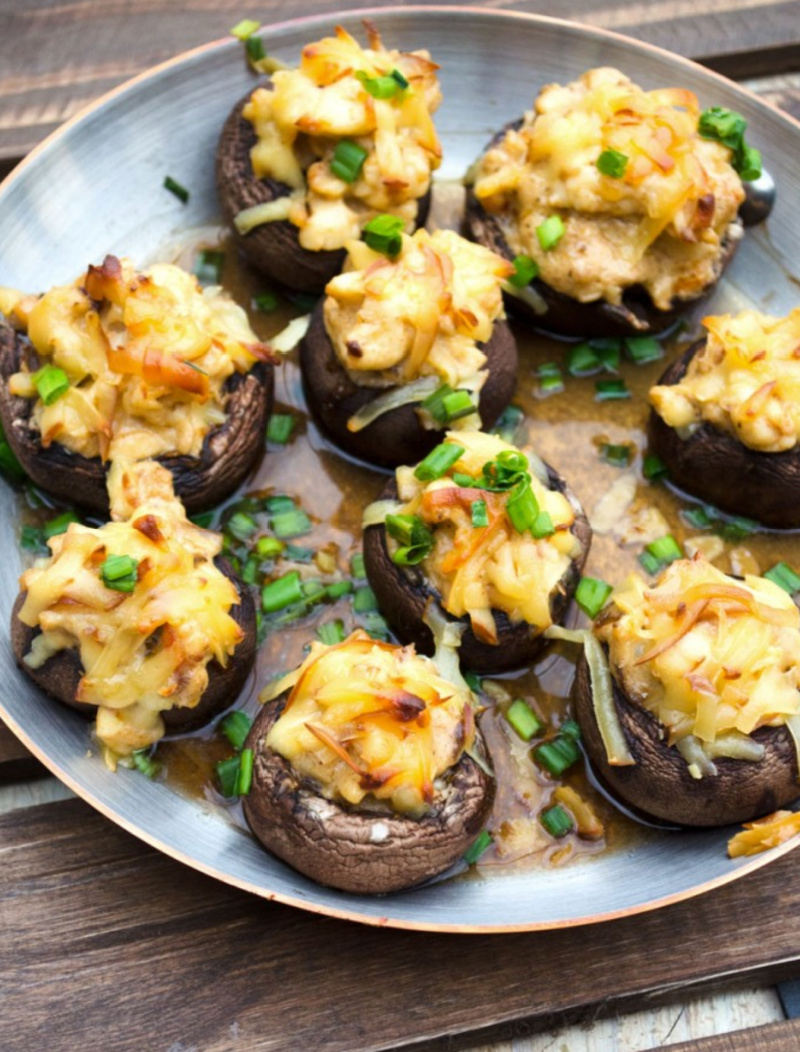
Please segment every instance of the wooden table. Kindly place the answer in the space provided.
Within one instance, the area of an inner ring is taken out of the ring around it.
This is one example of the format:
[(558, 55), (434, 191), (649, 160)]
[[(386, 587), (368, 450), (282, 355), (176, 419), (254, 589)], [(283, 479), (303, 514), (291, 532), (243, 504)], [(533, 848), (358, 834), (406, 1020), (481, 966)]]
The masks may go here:
[[(117, 1052), (212, 1052), (310, 1049), (334, 1052), (386, 1049), (492, 1048), (493, 1052), (649, 1048), (666, 1044), (684, 1052), (778, 1051), (800, 1048), (800, 1022), (785, 1019), (771, 984), (800, 977), (800, 854), (790, 855), (731, 886), (667, 909), (601, 925), (528, 935), (468, 937), (425, 935), (368, 928), (294, 911), (225, 887), (153, 851), (68, 795), (0, 724), (0, 920), (4, 934), (0, 951), (0, 1047), (6, 1052), (110, 1047)], [(157, 61), (218, 36), (245, 15), (267, 22), (336, 8), (320, 0), (261, 3), (243, 9), (239, 0), (0, 0), (0, 175), (6, 171), (48, 132), (99, 94)], [(752, 86), (800, 117), (800, 3), (765, 0), (622, 0), (599, 5), (587, 0), (502, 5), (605, 26), (691, 56), (737, 79), (757, 77)], [(703, 1032), (714, 1036), (673, 1044)]]

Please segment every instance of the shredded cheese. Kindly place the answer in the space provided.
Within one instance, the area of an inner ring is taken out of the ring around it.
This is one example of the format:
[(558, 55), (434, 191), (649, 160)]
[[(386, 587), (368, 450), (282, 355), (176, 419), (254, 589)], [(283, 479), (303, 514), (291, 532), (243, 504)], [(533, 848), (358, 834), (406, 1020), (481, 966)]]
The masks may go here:
[(800, 812), (781, 810), (758, 820), (744, 824), (743, 830), (733, 836), (728, 842), (728, 855), (732, 858), (755, 855), (779, 846), (800, 833)]

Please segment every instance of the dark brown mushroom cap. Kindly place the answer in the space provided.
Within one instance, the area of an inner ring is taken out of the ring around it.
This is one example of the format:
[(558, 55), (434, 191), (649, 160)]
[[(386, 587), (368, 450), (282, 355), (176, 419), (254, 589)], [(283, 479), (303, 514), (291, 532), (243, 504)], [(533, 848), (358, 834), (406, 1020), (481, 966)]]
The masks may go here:
[[(600, 300), (584, 303), (553, 289), (537, 277), (529, 285), (544, 301), (548, 308), (546, 314), (538, 314), (525, 301), (513, 296), (507, 296), (508, 305), (528, 318), (540, 329), (560, 335), (575, 337), (609, 336), (618, 337), (657, 334), (668, 330), (690, 308), (710, 294), (717, 282), (711, 282), (695, 298), (675, 300), (669, 310), (659, 310), (642, 286), (632, 286), (625, 292), (619, 305)], [(514, 258), (497, 219), (485, 210), (476, 197), (472, 188), (468, 186), (466, 202), (466, 223), (473, 239), (510, 260)], [(719, 264), (719, 275), (731, 260), (738, 246), (737, 238), (726, 238)], [(487, 150), (497, 144), (508, 131), (518, 129), (524, 122), (520, 119), (508, 124), (490, 141)]]
[[(784, 452), (766, 453), (750, 449), (732, 435), (705, 421), (684, 439), (652, 410), (648, 428), (650, 449), (662, 459), (668, 468), (670, 483), (726, 512), (745, 516), (774, 528), (795, 528), (800, 526), (800, 445)], [(705, 346), (705, 340), (700, 340), (669, 366), (660, 379), (658, 385), (675, 385), (685, 376), (691, 359)]]
[[(440, 595), (425, 575), (422, 566), (399, 567), (390, 558), (385, 525), (368, 526), (364, 532), (363, 549), (366, 574), (382, 613), (402, 643), (413, 643), (418, 651), (431, 655), (435, 649), (433, 635), (423, 618), (428, 601), (434, 600), (443, 611)], [(542, 644), (543, 638), (538, 630), (526, 622), (512, 623), (504, 611), (493, 610), (499, 641), (496, 645), (483, 642), (475, 636), (467, 616), (457, 620), (465, 626), (459, 650), (461, 664), (468, 669), (491, 674), (513, 669), (530, 662)], [(548, 464), (549, 488), (561, 492), (567, 499), (577, 515), (571, 531), (581, 543), (581, 556), (572, 561), (550, 599), (551, 616), (554, 625), (562, 621), (578, 584), (591, 544), (591, 529), (579, 501), (561, 476)], [(397, 484), (392, 479), (380, 495), (380, 499), (397, 499)]]
[[(300, 362), (308, 406), (329, 436), (345, 451), (370, 463), (385, 467), (418, 462), (443, 439), (443, 430), (427, 430), (420, 422), (414, 405), (408, 404), (385, 413), (359, 432), (350, 432), (347, 427), (347, 419), (388, 389), (355, 385), (340, 363), (325, 327), (322, 302), (313, 313), (310, 327), (300, 347)], [(490, 340), (480, 348), (487, 354), (488, 376), (480, 392), (479, 409), (483, 426), (487, 428), (493, 425), (513, 395), (516, 383), (517, 363), (516, 341), (507, 323), (498, 320), (494, 326)]]
[[(292, 191), (287, 185), (271, 179), (258, 179), (253, 173), (249, 154), (257, 139), (254, 127), (241, 113), (251, 96), (251, 92), (236, 104), (223, 127), (216, 154), (216, 177), (217, 191), (224, 219), (230, 228), (236, 245), (250, 264), (273, 280), (301, 292), (321, 293), (328, 281), (341, 271), (345, 257), (345, 249), (310, 251), (300, 246), (297, 228), (287, 220), (275, 221), (256, 227), (245, 235), (239, 234), (233, 223), (235, 216), (245, 209), (289, 195)], [(430, 205), (430, 191), (418, 201), (417, 227), (424, 225)], [(268, 79), (261, 87), (271, 90), (271, 83)]]
[(619, 800), (645, 815), (672, 824), (696, 827), (712, 827), (748, 821), (787, 805), (800, 796), (795, 746), (787, 727), (757, 729), (751, 737), (765, 748), (764, 758), (759, 762), (719, 758), (714, 761), (719, 774), (695, 780), (677, 749), (664, 743), (665, 729), (655, 716), (629, 698), (614, 677), (614, 698), (616, 710), (635, 764), (628, 766), (612, 766), (608, 762), (594, 711), (590, 676), (586, 658), (582, 655), (577, 668), (573, 700), (585, 747), (595, 771)]
[[(225, 422), (207, 433), (199, 457), (181, 455), (157, 457), (157, 461), (172, 473), (175, 492), (190, 514), (218, 505), (239, 486), (263, 452), (266, 424), (272, 403), (274, 381), (272, 366), (259, 361), (247, 375), (233, 373), (222, 390), (228, 393)], [(33, 368), (37, 368), (35, 353), (28, 338), (16, 332), (0, 317), (0, 419), (8, 441), (27, 474), (42, 490), (70, 504), (77, 504), (105, 516), (109, 507), (106, 483), (106, 467), (99, 458), (89, 458), (71, 452), (56, 441), (46, 448), (42, 446), (39, 432), (32, 423), (35, 400), (12, 396), (8, 386), (10, 378), (26, 362)]]
[(255, 836), (269, 851), (320, 884), (359, 894), (381, 894), (408, 888), (441, 873), (458, 860), (477, 837), (489, 815), (494, 796), (494, 782), (474, 760), (465, 754), (443, 778), (443, 786), (435, 791), (432, 811), (417, 820), (388, 811), (346, 808), (321, 796), (313, 783), (298, 776), (286, 759), (264, 745), (267, 734), (285, 706), (287, 694), (264, 706), (250, 730), (245, 746), (254, 750), (253, 780), (250, 792), (243, 800), (244, 814)]
[[(233, 703), (243, 688), (254, 664), (256, 651), (256, 621), (254, 604), (249, 589), (239, 580), (226, 560), (219, 558), (214, 561), (218, 569), (235, 584), (241, 602), (231, 608), (230, 614), (243, 631), (243, 637), (224, 669), (215, 659), (208, 664), (208, 685), (195, 708), (176, 708), (166, 710), (161, 714), (168, 734), (186, 733), (203, 726)], [(30, 650), (34, 638), (42, 632), (39, 628), (31, 628), (20, 621), (18, 615), (28, 593), (23, 592), (18, 595), (12, 610), (10, 631), (12, 648), (17, 664), (45, 692), (64, 704), (92, 718), (97, 706), (76, 701), (77, 690), (84, 671), (77, 648), (60, 650), (39, 668), (33, 669), (23, 663), (23, 658)]]

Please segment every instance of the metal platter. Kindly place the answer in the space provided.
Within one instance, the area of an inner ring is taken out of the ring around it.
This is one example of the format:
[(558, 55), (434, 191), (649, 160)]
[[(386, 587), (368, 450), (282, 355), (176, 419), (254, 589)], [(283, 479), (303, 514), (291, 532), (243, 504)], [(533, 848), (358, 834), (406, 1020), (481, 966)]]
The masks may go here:
[[(785, 853), (793, 844), (754, 859), (731, 861), (724, 850), (730, 830), (655, 835), (575, 865), (439, 883), (383, 898), (354, 896), (320, 887), (281, 864), (210, 808), (125, 770), (113, 775), (87, 749), (87, 723), (44, 696), (16, 669), (5, 634), (0, 661), (4, 682), (0, 714), (37, 757), (80, 796), (127, 830), (175, 858), (221, 880), (264, 897), (322, 913), (369, 923), (423, 930), (482, 932), (533, 930), (588, 923), (663, 906), (730, 881)], [(254, 86), (237, 41), (230, 39), (192, 51), (139, 77), (100, 100), (38, 147), (0, 188), (0, 284), (34, 290), (69, 280), (87, 263), (112, 252), (144, 261), (182, 232), (217, 220), (212, 158), (220, 128), (233, 103)], [(427, 47), (440, 65), (444, 102), (436, 118), (446, 157), (438, 178), (459, 179), (497, 127), (528, 109), (540, 85), (573, 79), (592, 66), (617, 65), (645, 88), (676, 84), (697, 92), (704, 104), (738, 109), (750, 122), (749, 138), (762, 152), (779, 188), (777, 207), (767, 225), (750, 233), (712, 303), (715, 311), (746, 302), (778, 314), (798, 303), (800, 220), (800, 125), (724, 79), (668, 53), (608, 33), (551, 19), (486, 10), (426, 7), (362, 11), (295, 21), (271, 27), (264, 38), (271, 55), (295, 63), (303, 44), (329, 33), (336, 22), (357, 33), (363, 17), (373, 17), (392, 48)], [(0, 566), (0, 606), (7, 625), (21, 567), (13, 502), (8, 490), (0, 519), (0, 542), (6, 555)], [(166, 173), (193, 189), (189, 205), (182, 209), (160, 188)]]

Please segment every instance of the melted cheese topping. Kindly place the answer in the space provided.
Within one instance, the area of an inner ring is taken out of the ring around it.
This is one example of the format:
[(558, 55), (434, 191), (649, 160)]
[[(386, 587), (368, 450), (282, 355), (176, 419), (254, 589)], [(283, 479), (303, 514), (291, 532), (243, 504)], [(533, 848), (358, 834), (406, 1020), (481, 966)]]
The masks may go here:
[[(98, 740), (117, 757), (156, 743), (165, 733), (161, 713), (170, 708), (197, 706), (208, 684), (207, 664), (214, 659), (224, 667), (244, 634), (228, 611), (240, 601), (234, 584), (213, 565), (221, 549), (221, 536), (191, 524), (173, 493), (170, 472), (149, 460), (132, 466), (114, 462), (108, 481), (114, 521), (96, 529), (72, 523), (66, 532), (48, 540), (52, 554), (21, 575), (20, 588), (28, 594), (18, 617), (26, 626), (41, 628), (24, 663), (36, 669), (61, 650), (77, 648), (84, 671), (75, 700), (98, 706), (96, 728)], [(128, 594), (104, 585), (100, 568), (109, 555), (128, 555), (138, 560), (136, 587)]]
[(466, 386), (478, 391), (486, 379), (486, 356), (476, 344), (490, 340), (495, 320), (503, 316), (501, 280), (514, 270), (509, 263), (494, 253), (443, 229), (431, 235), (420, 229), (412, 237), (404, 236), (402, 252), (392, 261), (360, 241), (349, 243), (345, 272), (328, 282), (324, 307), (325, 326), (339, 360), (356, 383), (389, 386), (406, 383), (421, 376), (436, 376), (455, 388)]
[(779, 846), (800, 833), (800, 812), (793, 812), (786, 810), (780, 810), (758, 820), (744, 824), (743, 829), (728, 840), (728, 855), (732, 858), (755, 855)]
[(652, 387), (649, 398), (657, 413), (673, 428), (691, 428), (705, 421), (732, 435), (749, 448), (767, 453), (784, 451), (795, 447), (800, 439), (800, 307), (784, 318), (773, 318), (749, 309), (738, 314), (704, 318), (703, 323), (708, 333), (705, 345), (692, 359), (685, 375), (678, 384)]
[(302, 666), (282, 679), (261, 698), (265, 702), (292, 688), (285, 709), (266, 737), (266, 745), (284, 757), (300, 775), (313, 779), (327, 798), (353, 805), (382, 801), (398, 812), (419, 816), (431, 807), (436, 780), (454, 766), (474, 742), (474, 721), (469, 692), (441, 678), (433, 660), (415, 653), (413, 646), (404, 647), (374, 641), (361, 629), (340, 644), (329, 647), (315, 641)]
[(608, 647), (612, 672), (633, 700), (653, 713), (668, 731), (670, 746), (692, 737), (713, 757), (713, 747), (728, 739), (751, 735), (758, 727), (783, 725), (800, 711), (800, 613), (787, 593), (765, 578), (750, 576), (736, 582), (703, 559), (676, 561), (665, 570), (656, 587), (650, 587), (637, 575), (632, 575), (613, 593), (610, 614), (596, 623), (596, 634)]
[(34, 373), (23, 371), (12, 376), (9, 387), (13, 394), (36, 400), (32, 418), (45, 448), (54, 442), (87, 457), (142, 459), (168, 454), (199, 455), (207, 432), (224, 422), (227, 396), (222, 387), (234, 371), (244, 373), (269, 353), (250, 327), (245, 312), (217, 287), (201, 290), (195, 277), (171, 264), (157, 264), (138, 274), (129, 261), (108, 256), (100, 269), (92, 266), (72, 285), (55, 287), (38, 298), (24, 298), (14, 305), (13, 318), (27, 333), (41, 361), (64, 370), (70, 382), (68, 391), (48, 406), (38, 396)]
[[(529, 254), (539, 265), (541, 279), (551, 287), (584, 303), (601, 299), (618, 304), (627, 288), (642, 284), (658, 308), (668, 310), (673, 300), (691, 299), (720, 275), (724, 238), (738, 235), (737, 210), (744, 197), (741, 181), (730, 162), (731, 151), (723, 145), (698, 137), (699, 106), (692, 92), (671, 88), (645, 92), (616, 69), (602, 68), (588, 71), (575, 83), (545, 87), (519, 129), (510, 131), (479, 160), (474, 190), (483, 207), (497, 218), (513, 252)], [(544, 252), (535, 233), (538, 226), (551, 215), (561, 216), (566, 232), (556, 247)], [(596, 163), (605, 150), (614, 150), (628, 158), (623, 178), (603, 175)]]
[[(409, 231), (415, 226), (418, 200), (429, 191), (431, 173), (441, 163), (441, 150), (431, 118), (441, 100), (435, 65), (424, 51), (406, 53), (385, 50), (376, 31), (370, 31), (370, 49), (364, 49), (345, 31), (338, 27), (335, 36), (304, 47), (299, 69), (276, 71), (272, 76), (272, 90), (257, 88), (242, 113), (254, 126), (258, 139), (250, 154), (255, 176), (274, 179), (298, 192), (288, 217), (298, 228), (301, 247), (311, 250), (339, 249), (359, 235), (363, 226), (377, 214), (389, 213), (402, 217)], [(337, 178), (330, 166), (337, 144), (344, 139), (354, 142), (368, 154), (354, 183)], [(389, 99), (374, 99), (356, 76), (359, 72), (369, 78), (389, 76), (396, 68), (410, 85)]]
[[(543, 632), (552, 623), (550, 600), (573, 559), (580, 554), (580, 543), (571, 531), (576, 514), (564, 494), (549, 489), (532, 473), (531, 488), (540, 510), (549, 513), (555, 530), (550, 536), (539, 539), (516, 530), (506, 510), (507, 493), (495, 493), (454, 483), (452, 473), (480, 478), (484, 465), (503, 451), (519, 452), (496, 436), (475, 432), (448, 433), (446, 440), (462, 447), (465, 451), (446, 476), (427, 484), (415, 478), (413, 468), (401, 467), (396, 473), (399, 496), (405, 503), (399, 513), (419, 516), (433, 530), (434, 550), (420, 565), (441, 596), (444, 609), (455, 617), (469, 615), (473, 631), (482, 641), (495, 644), (499, 641), (492, 609), (504, 611), (513, 623), (523, 621)], [(478, 499), (487, 502), (488, 526), (475, 528), (471, 521), (471, 504)], [(395, 543), (389, 537), (390, 551)]]

